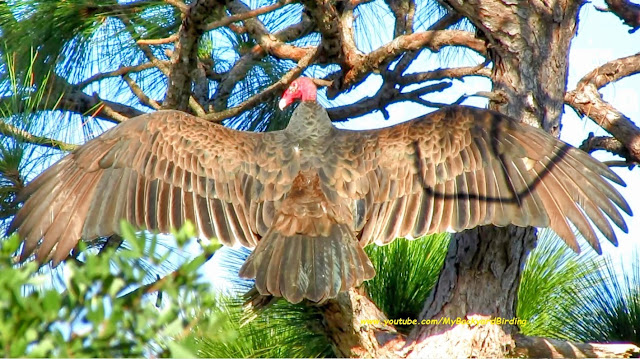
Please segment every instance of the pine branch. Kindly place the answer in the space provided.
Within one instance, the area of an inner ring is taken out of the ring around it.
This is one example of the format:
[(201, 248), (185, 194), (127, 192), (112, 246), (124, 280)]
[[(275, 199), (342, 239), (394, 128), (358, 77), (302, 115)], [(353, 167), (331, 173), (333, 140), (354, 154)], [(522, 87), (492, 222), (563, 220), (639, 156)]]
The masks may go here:
[[(36, 107), (32, 109), (22, 108), (15, 109), (17, 113), (21, 113), (26, 110), (60, 110), (73, 112), (85, 116), (89, 115), (107, 121), (114, 123), (119, 123), (129, 118), (144, 114), (145, 113), (132, 107), (124, 105), (120, 103), (102, 99), (95, 93), (91, 95), (86, 94), (77, 86), (71, 84), (61, 77), (54, 75), (45, 90), (47, 98), (57, 99), (57, 101), (39, 101)], [(6, 97), (0, 97), (0, 105), (4, 103), (12, 103), (14, 99), (10, 96)]]
[(49, 148), (52, 148), (68, 152), (75, 150), (79, 146), (50, 138), (34, 135), (24, 130), (4, 122), (0, 122), (0, 133), (6, 136), (11, 137), (20, 142), (25, 142)]
[(206, 115), (204, 118), (213, 122), (220, 122), (224, 120), (238, 115), (261, 102), (267, 101), (268, 99), (278, 95), (312, 63), (318, 51), (310, 51), (298, 62), (297, 66), (292, 69), (279, 80), (261, 92), (253, 96), (237, 106), (227, 110)]
[[(83, 89), (90, 84), (107, 78), (114, 77), (119, 77), (121, 76), (139, 72), (148, 69), (155, 67), (155, 65), (151, 62), (147, 62), (139, 65), (133, 66), (123, 66), (116, 70), (108, 72), (95, 74), (75, 85), (80, 89)], [(169, 61), (163, 61), (164, 65), (168, 65)]]
[(130, 89), (140, 102), (145, 105), (158, 111), (161, 107), (160, 104), (156, 101), (148, 97), (144, 92), (135, 82), (132, 78), (125, 73), (122, 78), (128, 85)]
[[(245, 77), (247, 73), (255, 63), (267, 55), (267, 51), (258, 44), (249, 52), (241, 57), (228, 72), (223, 81), (221, 81), (215, 94), (213, 100), (214, 107), (217, 111), (221, 111), (227, 108), (227, 101), (235, 85)], [(275, 43), (285, 43), (297, 39), (306, 35), (313, 29), (314, 25), (308, 17), (303, 14), (300, 22), (289, 26), (282, 30), (272, 34), (265, 32), (252, 34), (252, 37), (269, 37)], [(244, 8), (239, 5), (231, 8), (241, 12)], [(261, 26), (257, 25), (252, 28), (259, 31), (264, 25)], [(257, 19), (248, 19), (247, 21), (253, 20), (260, 21)]]

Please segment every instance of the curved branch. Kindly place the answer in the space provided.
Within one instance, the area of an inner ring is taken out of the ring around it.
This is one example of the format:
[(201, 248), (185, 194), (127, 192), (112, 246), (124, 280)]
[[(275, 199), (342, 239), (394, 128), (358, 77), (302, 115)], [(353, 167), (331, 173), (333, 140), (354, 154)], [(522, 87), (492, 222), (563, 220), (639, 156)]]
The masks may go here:
[(386, 110), (386, 106), (399, 102), (412, 101), (428, 107), (435, 107), (437, 108), (447, 106), (447, 104), (442, 104), (425, 101), (421, 97), (428, 93), (437, 92), (441, 91), (452, 86), (449, 81), (430, 85), (404, 93), (394, 87), (388, 87), (382, 86), (378, 92), (372, 97), (366, 97), (352, 104), (326, 109), (332, 121), (343, 121), (350, 118), (358, 117), (377, 110), (381, 111), (386, 119), (389, 119), (389, 114)]
[[(391, 61), (404, 52), (419, 50), (426, 48), (436, 53), (445, 46), (460, 46), (468, 48), (482, 54), (486, 54), (486, 46), (484, 41), (475, 37), (473, 33), (467, 31), (457, 30), (428, 30), (422, 32), (399, 36), (392, 41), (364, 56), (351, 68), (342, 77), (342, 81), (336, 81), (328, 93), (328, 97), (333, 97), (340, 91), (348, 89), (362, 81), (369, 73), (380, 68), (387, 63)], [(333, 78), (340, 76), (329, 76)]]
[(627, 166), (634, 164), (640, 164), (631, 157), (629, 152), (622, 142), (613, 137), (607, 136), (596, 136), (592, 133), (590, 133), (587, 139), (585, 139), (579, 148), (587, 153), (591, 153), (599, 150), (603, 150), (624, 158)]
[[(314, 25), (307, 16), (303, 15), (301, 21), (273, 34), (268, 33), (265, 26), (256, 18), (246, 19), (245, 24), (246, 29), (254, 32), (250, 36), (255, 39), (262, 39), (263, 43), (267, 48), (263, 48), (261, 44), (254, 46), (252, 50), (240, 58), (228, 72), (225, 77), (220, 83), (214, 96), (213, 103), (216, 110), (220, 111), (227, 108), (227, 100), (236, 84), (242, 79), (251, 68), (255, 62), (266, 56), (270, 49), (272, 51), (279, 49), (286, 52), (291, 47), (280, 47), (286, 43), (306, 35), (313, 29)], [(246, 5), (235, 1), (230, 4), (230, 11), (240, 14), (249, 9)], [(288, 57), (296, 61), (300, 61), (307, 52)], [(301, 56), (295, 59), (291, 58)]]
[(592, 71), (580, 80), (575, 90), (567, 92), (564, 99), (565, 103), (572, 107), (579, 115), (588, 117), (611, 134), (623, 144), (629, 152), (629, 159), (636, 163), (640, 162), (640, 128), (633, 123), (630, 119), (607, 102), (602, 99), (598, 89), (612, 82), (628, 76), (640, 73), (640, 53), (628, 57), (617, 59), (603, 65)]

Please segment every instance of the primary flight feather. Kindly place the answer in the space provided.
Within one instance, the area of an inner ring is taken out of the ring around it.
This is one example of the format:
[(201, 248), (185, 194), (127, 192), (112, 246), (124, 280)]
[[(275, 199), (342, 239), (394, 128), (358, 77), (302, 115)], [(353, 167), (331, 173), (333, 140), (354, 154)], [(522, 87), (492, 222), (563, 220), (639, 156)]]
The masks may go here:
[(81, 238), (87, 240), (119, 233), (121, 218), (152, 231), (166, 232), (192, 220), (200, 235), (230, 246), (238, 244), (255, 249), (240, 270), (241, 277), (254, 278), (259, 293), (283, 297), (294, 303), (306, 299), (317, 302), (330, 298), (373, 277), (376, 273), (362, 247), (373, 242), (382, 246), (398, 237), (415, 238), (448, 230), (459, 231), (487, 224), (550, 227), (574, 250), (579, 250), (571, 223), (598, 253), (601, 247), (591, 222), (610, 242), (617, 243), (611, 222), (624, 231), (628, 231), (620, 210), (632, 214), (629, 205), (609, 181), (624, 186), (624, 182), (605, 165), (548, 134), (496, 112), (455, 105), (390, 128), (364, 131), (341, 130), (333, 126), (325, 109), (316, 102), (316, 87), (310, 79), (302, 77), (293, 82), (282, 97), (280, 108), (300, 100), (285, 130), (265, 133), (239, 132), (178, 111), (160, 111), (125, 121), (65, 157), (32, 181), (18, 197), (25, 202), (13, 220), (8, 232), (17, 231), (24, 240), (22, 259), (34, 254), (41, 263), (51, 259), (55, 265), (66, 258)]

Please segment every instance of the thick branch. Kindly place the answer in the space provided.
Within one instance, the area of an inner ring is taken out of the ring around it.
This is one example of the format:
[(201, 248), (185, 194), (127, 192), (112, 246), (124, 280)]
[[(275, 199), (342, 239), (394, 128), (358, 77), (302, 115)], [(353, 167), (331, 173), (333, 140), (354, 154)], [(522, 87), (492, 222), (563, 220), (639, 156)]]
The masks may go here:
[(38, 136), (32, 134), (26, 131), (4, 122), (0, 122), (0, 133), (13, 138), (18, 141), (34, 144), (45, 147), (57, 149), (68, 152), (75, 150), (78, 146), (46, 137)]
[(163, 107), (183, 110), (187, 109), (191, 95), (191, 70), (197, 66), (197, 50), (199, 41), (206, 28), (206, 21), (213, 15), (221, 16), (223, 8), (225, 4), (223, 0), (198, 0), (190, 5), (189, 9), (182, 22), (179, 32), (179, 37), (172, 56), (168, 87)]
[(608, 8), (607, 10), (613, 13), (621, 19), (624, 23), (632, 28), (629, 32), (633, 33), (640, 28), (640, 5), (635, 4), (628, 0), (604, 0), (607, 4)]
[(356, 289), (352, 289), (347, 292), (339, 294), (337, 298), (329, 301), (319, 307), (324, 319), (321, 326), (327, 337), (332, 343), (338, 357), (359, 357), (363, 358), (382, 357), (397, 357), (394, 351), (400, 349), (405, 342), (404, 336), (398, 333), (394, 326), (385, 324), (386, 317), (369, 298), (362, 294)]
[(579, 88), (588, 84), (594, 84), (598, 90), (599, 89), (610, 83), (632, 75), (640, 73), (640, 53), (611, 61), (591, 71), (580, 80), (577, 87)]
[(614, 60), (592, 71), (579, 81), (576, 89), (566, 93), (564, 101), (582, 116), (587, 116), (625, 145), (629, 153), (629, 159), (636, 163), (640, 162), (640, 129), (627, 117), (603, 99), (597, 90), (609, 83), (631, 75), (640, 73), (640, 53), (628, 57)]
[[(286, 59), (298, 61), (308, 53), (311, 49), (304, 49), (285, 43), (269, 32), (265, 25), (259, 19), (250, 17), (244, 21), (245, 26), (251, 37), (257, 41), (260, 47), (254, 47), (253, 51), (260, 52), (264, 51), (280, 59)], [(239, 0), (229, 2), (229, 10), (233, 13), (239, 15), (250, 13), (252, 10)]]
[(625, 159), (627, 165), (634, 163), (639, 164), (631, 157), (627, 148), (617, 139), (613, 137), (605, 136), (594, 136), (593, 133), (590, 133), (588, 138), (583, 141), (579, 148), (587, 153), (591, 153), (598, 150), (604, 150), (621, 157)]
[(554, 339), (537, 337), (530, 337), (518, 334), (514, 336), (516, 347), (513, 353), (516, 357), (539, 358), (625, 358), (638, 357), (640, 354), (640, 348), (632, 344), (618, 343), (609, 343), (605, 344), (597, 343), (574, 343)]
[(84, 115), (88, 115), (106, 120), (110, 122), (119, 123), (129, 118), (135, 117), (144, 114), (144, 112), (117, 102), (114, 102), (101, 99), (97, 94), (91, 96), (79, 91), (74, 90), (64, 93), (61, 100), (56, 108), (50, 108), (71, 111)]
[[(319, 55), (324, 59), (331, 59), (335, 62), (344, 66), (344, 62), (349, 62), (344, 51), (344, 46), (349, 46), (344, 43), (343, 32), (340, 15), (333, 1), (313, 0), (303, 0), (302, 3), (309, 15), (317, 26), (322, 38), (321, 42)], [(345, 3), (344, 6), (350, 6)]]

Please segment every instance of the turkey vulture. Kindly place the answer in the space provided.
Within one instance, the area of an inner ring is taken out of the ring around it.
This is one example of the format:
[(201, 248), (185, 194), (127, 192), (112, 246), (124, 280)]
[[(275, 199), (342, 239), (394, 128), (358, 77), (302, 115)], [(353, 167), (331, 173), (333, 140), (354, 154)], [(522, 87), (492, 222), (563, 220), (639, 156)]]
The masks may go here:
[(281, 296), (296, 304), (305, 298), (318, 303), (373, 277), (375, 272), (363, 249), (368, 243), (386, 244), (398, 237), (416, 237), (449, 230), (458, 231), (485, 224), (550, 227), (574, 250), (580, 250), (570, 223), (600, 252), (598, 238), (589, 220), (615, 245), (616, 238), (610, 222), (628, 231), (619, 209), (631, 215), (630, 206), (607, 180), (624, 186), (624, 182), (601, 162), (536, 128), (525, 125), (497, 112), (461, 106), (451, 106), (394, 127), (364, 131), (341, 130), (333, 126), (325, 109), (316, 102), (316, 87), (309, 78), (299, 78), (282, 94), (281, 109), (301, 99), (285, 130), (265, 133), (241, 132), (177, 111), (161, 111), (129, 119), (75, 150), (32, 181), (18, 197), (27, 201), (15, 217), (8, 231), (17, 230), (24, 240), (22, 260), (34, 253), (39, 262), (53, 261), (54, 265), (65, 259), (80, 240), (119, 233), (121, 218), (152, 231), (167, 232), (190, 219), (202, 237), (217, 237), (222, 244), (256, 247), (241, 269), (241, 277), (254, 278), (259, 294)]

